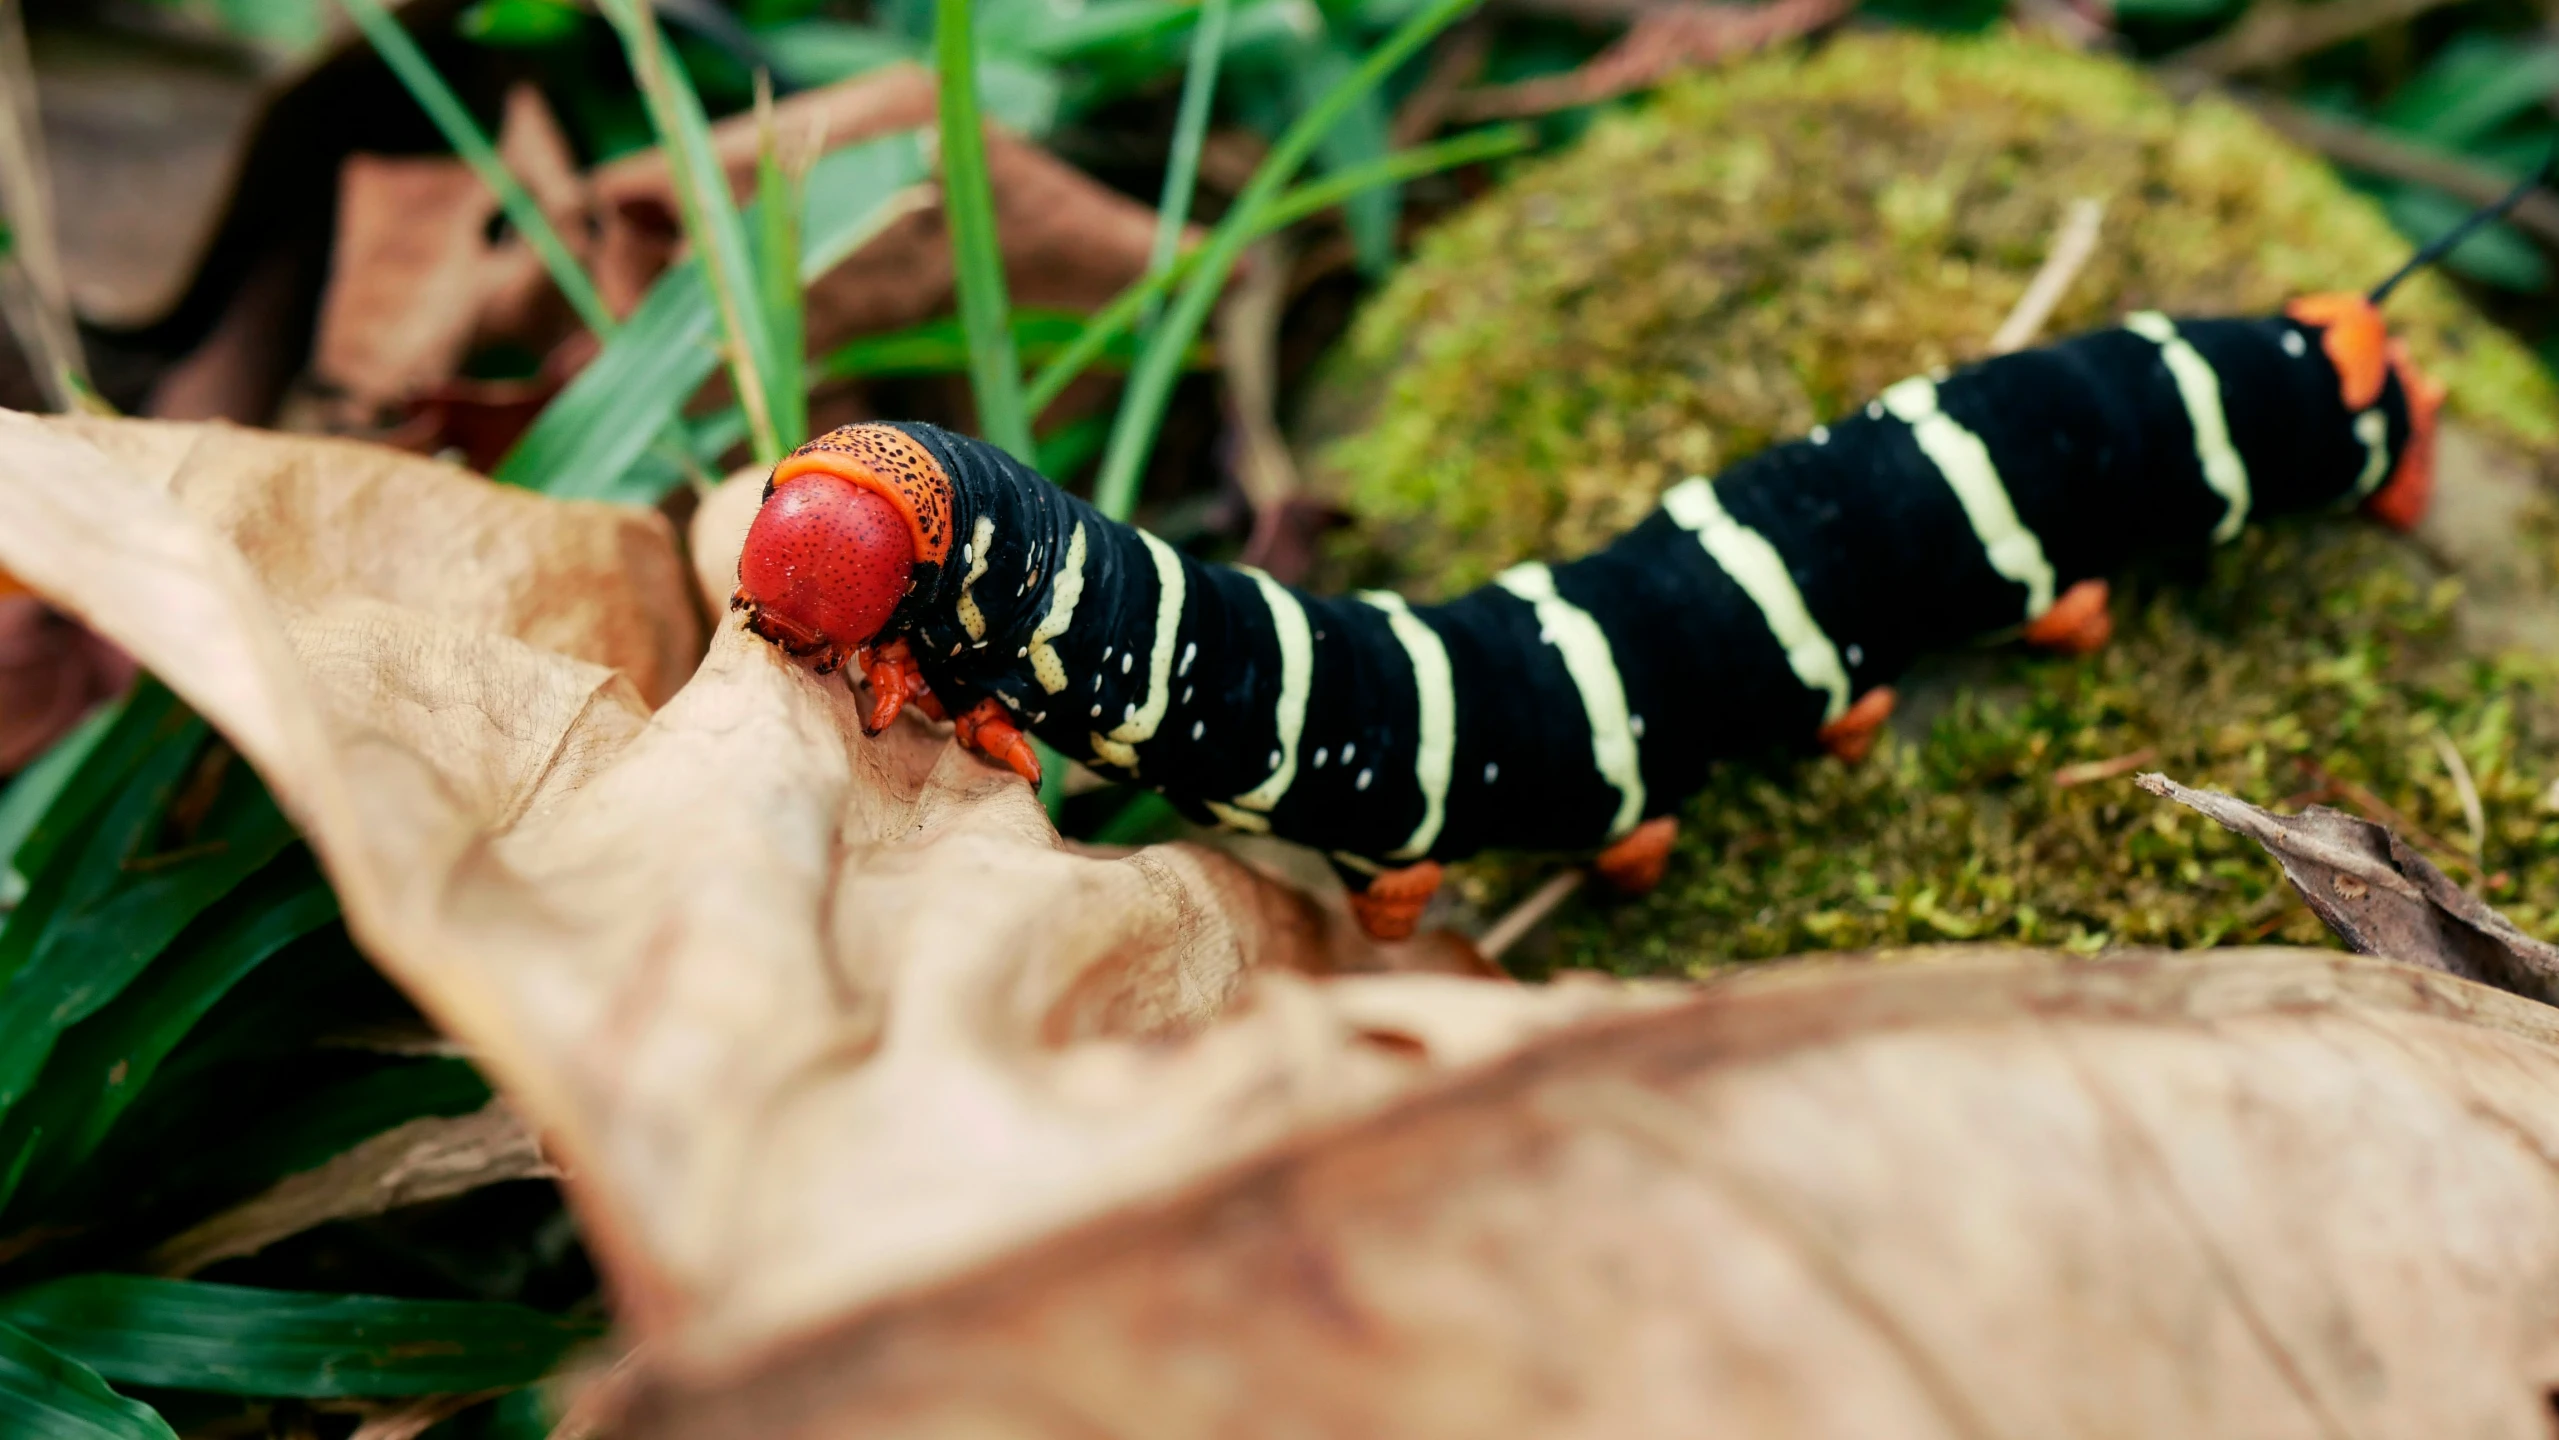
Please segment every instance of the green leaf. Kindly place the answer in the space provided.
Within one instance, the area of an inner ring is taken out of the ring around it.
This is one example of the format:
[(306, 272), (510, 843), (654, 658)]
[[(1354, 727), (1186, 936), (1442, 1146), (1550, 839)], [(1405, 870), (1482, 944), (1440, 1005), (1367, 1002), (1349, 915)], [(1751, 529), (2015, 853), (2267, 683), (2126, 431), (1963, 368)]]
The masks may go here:
[[(687, 260), (662, 274), (617, 335), (546, 408), (493, 473), (493, 478), (564, 497), (654, 503), (668, 481), (634, 476), (632, 470), (715, 368), (717, 322), (698, 262)], [(819, 159), (807, 179), (800, 274), (804, 284), (833, 269), (900, 213), (899, 198), (928, 174), (918, 136), (909, 131), (835, 151)]]
[(10, 1326), (0, 1324), (0, 1434), (15, 1440), (177, 1440), (176, 1432), (149, 1407), (115, 1393), (97, 1373)]
[[(1320, 139), (1314, 156), (1329, 173), (1377, 163), (1392, 150), (1390, 112), (1376, 87), (1362, 88), (1338, 122)], [(1395, 231), (1400, 210), (1400, 189), (1391, 183), (1362, 190), (1345, 203), (1346, 220), (1359, 270), (1372, 278), (1383, 274), (1393, 264)], [(1305, 62), (1290, 69), (1300, 105), (1311, 108), (1357, 68), (1353, 55), (1334, 39), (1320, 37), (1309, 44)]]
[[(91, 821), (149, 751), (166, 744), (198, 745), (203, 732), (172, 692), (146, 675), (105, 714), (100, 732), (87, 743), (67, 777), (37, 783), (52, 792), (38, 808), (34, 791), (26, 799), (27, 808), (40, 810), (31, 820), (12, 820), (22, 826), (8, 850), (11, 867), (32, 883), (47, 867), (61, 847)], [(5, 978), (24, 955), (10, 959), (5, 930), (0, 930), (0, 978)], [(28, 908), (57, 897), (30, 894)], [(13, 784), (7, 805), (18, 804), (18, 786)], [(18, 782), (24, 785), (35, 772), (32, 767)], [(19, 910), (11, 915), (11, 927), (18, 923)]]
[(2189, 22), (2212, 19), (2236, 9), (2235, 0), (2115, 0), (2113, 8), (2118, 19), (2134, 21)]
[(586, 16), (581, 8), (555, 0), (478, 0), (459, 16), (456, 28), (466, 38), (494, 48), (542, 48), (570, 39), (583, 28)]
[(1063, 484), (1097, 457), (1107, 439), (1109, 425), (1105, 417), (1089, 416), (1063, 426), (1037, 443), (1037, 469), (1053, 481)]
[(758, 119), (757, 192), (754, 229), (757, 297), (771, 341), (770, 402), (778, 443), (786, 452), (808, 439), (807, 383), (805, 366), (804, 299), (798, 268), (804, 198), (801, 177), (785, 166), (774, 124), (769, 77), (759, 73), (756, 79), (756, 111)]
[(969, 340), (972, 383), (979, 431), (989, 442), (1019, 457), (1033, 453), (1028, 413), (1023, 404), (1020, 367), (1007, 316), (1009, 303), (979, 114), (970, 0), (936, 0), (935, 54), (938, 73), (939, 139), (946, 216), (951, 236), (959, 312)]
[(772, 28), (760, 35), (781, 77), (796, 87), (816, 87), (855, 77), (891, 64), (922, 59), (924, 49), (908, 38), (889, 30), (828, 19), (810, 19)]
[[(967, 370), (969, 353), (966, 335), (957, 317), (941, 317), (899, 331), (856, 337), (822, 359), (813, 367), (819, 378), (832, 379), (957, 373)], [(1059, 352), (1081, 334), (1089, 318), (1069, 312), (1038, 309), (1013, 310), (1010, 319), (1016, 346), (1024, 356), (1036, 360)], [(1136, 356), (1136, 346), (1116, 336), (1100, 358), (1125, 364)], [(1197, 363), (1207, 363), (1205, 350), (1194, 353)]]
[(128, 1275), (89, 1274), (52, 1281), (0, 1296), (0, 1323), (12, 1324), (114, 1382), (231, 1394), (315, 1398), (424, 1395), (510, 1388), (536, 1381), (573, 1345), (602, 1331), (600, 1325), (506, 1304), (295, 1292)]
[(297, 850), (276, 860), (197, 920), (143, 979), (65, 1035), (30, 1096), (0, 1131), (0, 1153), (34, 1153), (20, 1194), (40, 1199), (94, 1152), (169, 1055), (222, 996), (279, 950), (337, 918), (338, 904), (306, 851)]
[[(173, 851), (150, 851), (177, 789), (196, 757), (184, 747), (168, 746), (146, 758), (78, 852), (65, 852), (73, 867), (64, 877), (61, 903), (30, 943), (27, 959), (0, 989), (0, 1112), (14, 1106), (29, 1090), (62, 1032), (110, 1002), (197, 917), (294, 841), (293, 829), (245, 765), (231, 765), (199, 828)], [(0, 949), (18, 939), (14, 922)], [(41, 890), (56, 872), (49, 866)]]
[[(13, 908), (24, 894), (25, 874), (17, 865), (20, 848), (104, 738), (120, 711), (116, 706), (101, 706), (17, 774), (0, 793), (0, 915)], [(41, 864), (40, 857), (29, 857), (30, 868)]]
[(2559, 85), (2559, 45), (2517, 43), (2503, 38), (2471, 36), (2449, 45), (2418, 77), (2407, 84), (2383, 107), (2379, 117), (2386, 126), (2447, 148), (2468, 148), (2502, 126), (2545, 105)]

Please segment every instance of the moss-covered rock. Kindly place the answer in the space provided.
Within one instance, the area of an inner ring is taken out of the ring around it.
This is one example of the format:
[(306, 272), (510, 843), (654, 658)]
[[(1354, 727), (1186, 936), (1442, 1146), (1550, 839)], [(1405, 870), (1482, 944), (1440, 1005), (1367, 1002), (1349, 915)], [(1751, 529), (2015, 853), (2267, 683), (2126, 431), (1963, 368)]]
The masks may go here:
[[(2199, 313), (2271, 311), (2292, 294), (2370, 285), (2409, 249), (2371, 204), (2230, 105), (2174, 102), (2131, 68), (2011, 38), (1961, 42), (1871, 34), (1673, 86), (1640, 112), (1604, 120), (1570, 153), (1533, 165), (1438, 232), (1362, 317), (1337, 367), (1332, 393), (1376, 397), (1359, 428), (1326, 449), (1322, 469), (1358, 518), (1343, 567), (1426, 596), (1462, 590), (1518, 558), (1587, 552), (1643, 514), (1667, 485), (1794, 437), (1908, 374), (1976, 357), (2040, 264), (2069, 201), (2104, 202), (2103, 240), (2053, 320), (2055, 334), (2099, 326), (2136, 307)], [(2061, 786), (2066, 767), (2127, 760), (2267, 803), (2323, 797), (2421, 828), (2529, 928), (2559, 934), (2559, 819), (2548, 806), (2558, 719), (2542, 666), (2494, 656), (2500, 625), (2424, 547), (2348, 521), (2258, 531), (2212, 558), (2133, 577), (2116, 588), (2117, 643), (2091, 663), (2048, 661), (2005, 650), (1960, 657), (1919, 676), (1898, 740), (1861, 768), (1783, 761), (1732, 765), (1691, 808), (1669, 881), (1649, 900), (1571, 912), (1544, 937), (1544, 960), (1642, 971), (1805, 949), (1990, 937), (2085, 945), (2318, 939), (2319, 930), (2254, 850), (2110, 777)], [(2499, 510), (2500, 607), (2550, 608), (2549, 508), (2532, 473), (2559, 452), (2559, 398), (2532, 357), (2429, 276), (2393, 298), (2392, 321), (2451, 392), (2451, 413), (2523, 465), (2522, 499)], [(2481, 802), (2484, 855), (2462, 861), (2473, 832), (2438, 736), (2455, 745)], [(1496, 860), (1464, 878), (1480, 902), (1497, 904), (1527, 870)]]

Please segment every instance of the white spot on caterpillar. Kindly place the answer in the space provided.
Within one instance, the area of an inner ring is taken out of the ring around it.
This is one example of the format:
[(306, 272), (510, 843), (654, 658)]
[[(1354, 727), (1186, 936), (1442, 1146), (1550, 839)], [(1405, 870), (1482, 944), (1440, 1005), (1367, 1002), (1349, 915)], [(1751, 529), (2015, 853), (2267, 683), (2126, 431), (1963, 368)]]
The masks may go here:
[(1880, 402), (1870, 402), (1864, 411), (1868, 419), (1881, 419), (1884, 412)]
[(2280, 343), (2287, 355), (2296, 358), (2305, 357), (2307, 346), (2299, 330), (2287, 329), (2282, 336)]
[(1620, 676), (1604, 631), (1588, 613), (1564, 600), (1556, 590), (1551, 569), (1542, 564), (1527, 563), (1501, 573), (1495, 583), (1535, 607), (1543, 626), (1555, 634), (1567, 671), (1579, 695), (1592, 738), (1594, 768), (1601, 779), (1619, 792), (1619, 806), (1607, 833), (1611, 840), (1630, 832), (1642, 815), (1645, 795), (1634, 739), (1628, 728), (1628, 710)]
[(980, 515), (975, 522), (973, 541), (963, 547), (963, 560), (967, 567), (956, 606), (957, 619), (971, 640), (982, 645), (985, 641), (987, 626), (983, 613), (973, 596), (972, 586), (987, 573), (995, 525), (991, 517)]
[(2178, 333), (2172, 321), (2156, 311), (2144, 311), (2126, 317), (2125, 328), (2157, 343), (2184, 404), (2194, 433), (2198, 459), (2207, 485), (2226, 501), (2226, 512), (2211, 534), (2215, 542), (2225, 542), (2236, 536), (2245, 523), (2251, 504), (2251, 488), (2246, 468), (2230, 437), (2217, 376), (2203, 356)]
[(1862, 665), (1864, 661), (1864, 653), (1861, 645), (1853, 642), (1846, 648), (1845, 657), (1847, 664), (1853, 667)]
[(1098, 693), (1102, 685), (1104, 677), (1101, 673), (1097, 672), (1092, 677), (1092, 688), (1094, 692)]
[(1629, 725), (1630, 732), (1636, 739), (1640, 740), (1644, 737), (1646, 729), (1644, 718), (1640, 715), (1630, 716)]
[(1327, 762), (1328, 750), (1320, 746), (1313, 756), (1313, 767), (1319, 769), (1323, 768)]
[(1134, 656), (1132, 652), (1122, 654), (1120, 669), (1124, 675), (1130, 673), (1133, 665)]
[(1083, 586), (1086, 551), (1085, 531), (1079, 522), (1071, 533), (1065, 565), (1052, 590), (1048, 612), (1034, 629), (1028, 648), (1037, 680), (1045, 691), (1053, 695), (1066, 689), (1068, 681), (1063, 662), (1051, 643), (1070, 628)]
[(1028, 645), (1017, 648), (1017, 658), (1026, 658), (1029, 653)]
[(1186, 599), (1186, 578), (1179, 555), (1154, 535), (1140, 530), (1137, 535), (1153, 560), (1159, 588), (1144, 704), (1131, 706), (1124, 721), (1106, 737), (1095, 737), (1095, 751), (1133, 773), (1137, 770), (1137, 755), (1134, 747), (1153, 738), (1170, 704), (1170, 675), (1176, 634)]
[(1373, 778), (1373, 772), (1369, 769), (1364, 768), (1358, 774), (1355, 780), (1355, 788), (1363, 792), (1368, 789)]
[(1843, 715), (1849, 702), (1849, 681), (1831, 640), (1812, 615), (1782, 557), (1762, 534), (1738, 522), (1721, 503), (1712, 482), (1703, 476), (1688, 479), (1664, 495), (1662, 506), (1675, 522), (1694, 533), (1708, 556), (1753, 601), (1773, 638), (1779, 643), (1796, 678), (1807, 689), (1826, 693), (1824, 723)]
[(1137, 711), (1137, 706), (1132, 702), (1124, 705), (1123, 724), (1134, 719)]
[(1195, 720), (1190, 732), (1191, 738), (1195, 741), (1199, 740), (1204, 732), (1204, 720)]
[(1181, 696), (1180, 703), (1186, 705), (1190, 703), (1194, 692), (1192, 686), (1186, 685)]
[(1097, 703), (1091, 707), (1090, 715), (1097, 720), (1101, 712), (1101, 706)]
[(2378, 488), (2387, 473), (2389, 461), (2387, 440), (2388, 428), (2386, 416), (2377, 407), (2358, 413), (2353, 423), (2354, 434), (2366, 449), (2366, 463), (2356, 482), (2354, 494), (2358, 499), (2369, 495)]
[(1911, 428), (1915, 441), (1957, 497), (1993, 570), (2027, 590), (2023, 619), (2031, 621), (2043, 615), (2053, 603), (2056, 577), (2038, 538), (2021, 521), (1983, 441), (1940, 409), (1936, 384), (1920, 377), (1902, 381), (1884, 391), (1882, 402)]
[(1488, 762), (1484, 768), (1483, 774), (1484, 784), (1491, 785), (1497, 781), (1499, 771), (1498, 762)]
[(1297, 754), (1311, 688), (1313, 647), (1305, 611), (1293, 593), (1257, 569), (1237, 567), (1254, 581), (1268, 608), (1280, 653), (1280, 691), (1272, 718), (1279, 747), (1270, 753), (1270, 773), (1260, 785), (1235, 799), (1234, 805), (1265, 813), (1276, 806), (1294, 781)]
[(1346, 764), (1351, 763), (1355, 755), (1356, 749), (1356, 742), (1346, 742), (1342, 749), (1342, 761)]
[(1196, 642), (1185, 644), (1177, 672), (1178, 675), (1186, 677), (1196, 657), (1197, 649)]
[(1811, 430), (1808, 437), (1813, 444), (1818, 446), (1828, 444), (1830, 437), (1830, 429), (1825, 425), (1816, 425)]
[(1115, 645), (1106, 645), (1100, 657), (1102, 661), (1106, 662), (1112, 658), (1116, 650)]
[[(1413, 832), (1390, 855), (1401, 860), (1426, 853), (1437, 840), (1445, 820), (1445, 802), (1453, 764), (1456, 718), (1452, 669), (1443, 643), (1437, 632), (1413, 613), (1401, 597), (1386, 591), (1366, 591), (1359, 598), (1385, 612), (1391, 631), (1405, 650), (1416, 685), (1418, 734), (1414, 771), (1424, 810)], [(1352, 745), (1344, 746), (1344, 764), (1351, 763)], [(1360, 788), (1365, 790), (1369, 771), (1362, 770)]]

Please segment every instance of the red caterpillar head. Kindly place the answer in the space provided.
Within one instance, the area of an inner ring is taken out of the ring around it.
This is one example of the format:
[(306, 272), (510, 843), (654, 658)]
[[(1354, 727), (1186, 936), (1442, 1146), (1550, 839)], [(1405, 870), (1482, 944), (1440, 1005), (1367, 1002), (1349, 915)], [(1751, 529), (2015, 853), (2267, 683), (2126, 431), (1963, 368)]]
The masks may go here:
[(2405, 394), (2410, 426), (2409, 440), (2389, 478), (2364, 501), (2365, 512), (2398, 530), (2411, 530), (2424, 515), (2432, 495), (2435, 423), (2445, 391), (2417, 369), (2402, 342), (2390, 338), (2376, 304), (2366, 296), (2352, 293), (2328, 293), (2300, 297), (2286, 306), (2286, 315), (2304, 325), (2321, 328), (2321, 347), (2339, 376), (2341, 398), (2350, 412), (2360, 411), (2379, 401), (2389, 375), (2395, 373)]
[(939, 564), (949, 555), (952, 491), (946, 474), (919, 442), (891, 426), (871, 424), (844, 427), (803, 445), (777, 466), (741, 552), (736, 606), (750, 611), (749, 625), (757, 634), (796, 655), (822, 654), (831, 666), (879, 635), (910, 586), (917, 564)]

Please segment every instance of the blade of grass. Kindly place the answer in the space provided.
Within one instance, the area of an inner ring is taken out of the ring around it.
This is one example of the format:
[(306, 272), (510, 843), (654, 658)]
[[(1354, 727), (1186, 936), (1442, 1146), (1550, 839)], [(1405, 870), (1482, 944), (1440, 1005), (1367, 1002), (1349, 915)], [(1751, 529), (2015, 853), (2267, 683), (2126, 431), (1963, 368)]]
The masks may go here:
[(987, 441), (1019, 457), (1033, 454), (1029, 415), (1022, 401), (1020, 369), (1007, 316), (1009, 305), (978, 104), (970, 0), (936, 0), (935, 48), (938, 77), (938, 129), (945, 209), (952, 240), (958, 307), (968, 339), (979, 432)]
[[(1313, 157), (1330, 173), (1376, 163), (1391, 151), (1391, 117), (1380, 93), (1370, 87), (1345, 108), (1340, 120), (1318, 140)], [(1360, 273), (1375, 278), (1393, 263), (1393, 242), (1400, 204), (1399, 188), (1389, 185), (1364, 190), (1346, 200), (1345, 219)], [(1351, 50), (1339, 38), (1338, 22), (1328, 22), (1328, 32), (1309, 41), (1306, 63), (1291, 68), (1291, 77), (1303, 104), (1314, 105), (1356, 68)]]
[[(1158, 209), (1158, 225), (1145, 275), (1150, 278), (1165, 274), (1175, 262), (1194, 199), (1196, 177), (1224, 50), (1230, 12), (1230, 0), (1205, 0), (1194, 35)], [(1152, 328), (1156, 307), (1150, 303), (1143, 316), (1140, 328)]]
[(33, 940), (27, 959), (0, 991), (0, 1112), (13, 1107), (27, 1095), (63, 1032), (113, 1000), (197, 918), (292, 843), (295, 831), (245, 766), (234, 765), (199, 828), (177, 849), (159, 853), (149, 851), (193, 758), (180, 751), (177, 766), (159, 753), (141, 768), (76, 856), (64, 884), (64, 903)]
[(114, 1392), (97, 1373), (13, 1327), (0, 1324), (0, 1432), (17, 1440), (179, 1440), (175, 1431), (151, 1408)]
[[(617, 336), (547, 407), (494, 471), (493, 478), (565, 497), (654, 502), (664, 485), (633, 486), (631, 468), (675, 419), (718, 364), (714, 304), (697, 260), (688, 259), (660, 276)], [(804, 283), (831, 270), (911, 207), (927, 171), (918, 137), (910, 131), (826, 154), (809, 171), (799, 275)]]
[(1125, 518), (1134, 507), (1138, 481), (1150, 455), (1184, 355), (1197, 336), (1236, 261), (1264, 221), (1266, 213), (1315, 147), (1365, 96), (1439, 32), (1471, 8), (1477, 0), (1430, 0), (1294, 121), (1256, 171), (1226, 218), (1213, 230), (1192, 273), (1161, 325), (1153, 332), (1123, 398), (1095, 488), (1095, 505), (1113, 518)]
[(42, 1197), (94, 1152), (169, 1055), (222, 996), (283, 947), (331, 922), (338, 914), (336, 900), (305, 850), (280, 857), (197, 920), (145, 977), (65, 1035), (30, 1096), (0, 1132), (0, 1153), (37, 1151), (18, 1193), (31, 1201)]
[(574, 1344), (601, 1332), (601, 1325), (507, 1304), (307, 1293), (127, 1275), (93, 1274), (67, 1277), (0, 1296), (0, 1320), (116, 1382), (230, 1394), (316, 1398), (418, 1395), (510, 1388), (537, 1380)]
[(146, 766), (182, 772), (204, 740), (205, 727), (162, 686), (146, 677), (136, 685), (105, 735), (20, 844), (15, 861), (29, 882), (29, 892), (0, 929), (0, 983), (15, 978), (56, 913), (83, 900), (71, 892), (73, 879), (107, 812)]
[(459, 99), (405, 29), (375, 0), (340, 0), (354, 22), (457, 153), (497, 197), (506, 216), (542, 262), (556, 286), (583, 323), (600, 339), (610, 339), (618, 327), (589, 277), (550, 222)]
[(760, 70), (756, 75), (755, 108), (758, 130), (755, 275), (764, 321), (771, 338), (770, 400), (778, 442), (786, 451), (808, 439), (807, 384), (805, 364), (804, 300), (799, 271), (806, 163), (803, 155), (797, 164), (786, 162), (775, 126), (770, 77)]
[[(1506, 125), (1471, 131), (1437, 143), (1403, 150), (1374, 164), (1340, 172), (1288, 192), (1266, 210), (1249, 238), (1257, 239), (1339, 204), (1348, 196), (1372, 186), (1403, 182), (1423, 175), (1526, 150), (1535, 142), (1534, 132), (1526, 126)], [(1092, 318), (1071, 343), (1035, 375), (1025, 394), (1032, 414), (1042, 413), (1075, 378), (1136, 324), (1147, 303), (1189, 276), (1206, 251), (1203, 246), (1182, 254), (1165, 272), (1149, 275), (1122, 292)]]
[(690, 82), (670, 57), (665, 38), (643, 0), (599, 0), (619, 36), (666, 157), (685, 234), (702, 269), (726, 343), (726, 360), (759, 462), (773, 464), (783, 454), (770, 397), (776, 365), (773, 339), (758, 300), (746, 230), (713, 147), (708, 120)]
[(40, 862), (34, 856), (23, 870), (19, 864), (21, 848), (106, 735), (121, 710), (119, 706), (102, 706), (20, 771), (0, 794), (0, 925), (24, 893), (25, 871)]
[(73, 414), (90, 408), (94, 396), (57, 243), (53, 214), (53, 193), (37, 106), (37, 90), (24, 22), (23, 4), (0, 5), (0, 314), (18, 338), (52, 407)]

